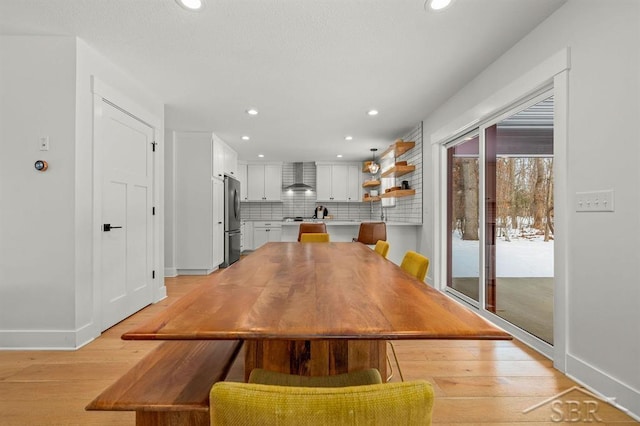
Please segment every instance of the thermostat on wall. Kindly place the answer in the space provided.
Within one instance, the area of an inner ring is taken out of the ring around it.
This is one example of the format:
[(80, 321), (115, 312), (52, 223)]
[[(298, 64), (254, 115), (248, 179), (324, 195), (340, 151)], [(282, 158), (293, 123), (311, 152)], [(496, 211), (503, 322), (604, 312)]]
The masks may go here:
[(46, 171), (48, 167), (48, 163), (46, 161), (42, 160), (39, 160), (35, 162), (34, 166), (36, 170), (41, 171)]

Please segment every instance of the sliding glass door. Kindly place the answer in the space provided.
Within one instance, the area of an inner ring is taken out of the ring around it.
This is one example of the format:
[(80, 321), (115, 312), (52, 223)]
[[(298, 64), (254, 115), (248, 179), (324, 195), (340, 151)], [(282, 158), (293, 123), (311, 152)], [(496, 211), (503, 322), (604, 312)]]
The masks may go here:
[(447, 149), (447, 213), (448, 217), (447, 280), (448, 289), (458, 296), (494, 314), (546, 342), (553, 345), (554, 230), (553, 211), (553, 97), (543, 95), (481, 127), (478, 134), (451, 144)]
[(447, 148), (447, 228), (447, 287), (461, 297), (466, 298), (475, 306), (479, 301), (479, 258), (480, 254), (479, 235), (479, 215), (480, 211), (479, 196), (479, 139), (478, 130), (456, 141)]
[(553, 344), (553, 285), (554, 279), (553, 244), (553, 97), (548, 97), (485, 128), (485, 221), (485, 309), (532, 334), (548, 343)]

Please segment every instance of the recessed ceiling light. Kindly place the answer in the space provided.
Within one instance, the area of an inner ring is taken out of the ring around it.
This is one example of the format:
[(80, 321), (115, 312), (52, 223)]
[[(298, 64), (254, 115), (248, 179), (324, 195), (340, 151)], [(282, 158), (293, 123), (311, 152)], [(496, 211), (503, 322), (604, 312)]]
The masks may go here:
[(260, 158), (264, 158), (264, 155), (262, 154), (258, 154), (259, 159)]
[(341, 158), (344, 156), (341, 154), (337, 154), (336, 156), (337, 158)]
[(367, 114), (370, 116), (375, 116), (379, 114), (378, 110), (372, 109), (367, 112)]
[(246, 110), (246, 113), (250, 115), (258, 115), (258, 110), (254, 108), (251, 108)]
[(176, 0), (176, 1), (179, 5), (185, 9), (192, 11), (196, 11), (201, 10), (204, 8), (204, 0)]
[(427, 3), (429, 6), (431, 10), (437, 11), (442, 10), (448, 7), (452, 4), (453, 0), (426, 0), (425, 6), (425, 10)]
[(250, 137), (245, 135), (246, 136), (242, 136), (241, 139), (246, 141), (250, 140)]
[(349, 141), (353, 140), (353, 137), (351, 136), (345, 136), (345, 140)]

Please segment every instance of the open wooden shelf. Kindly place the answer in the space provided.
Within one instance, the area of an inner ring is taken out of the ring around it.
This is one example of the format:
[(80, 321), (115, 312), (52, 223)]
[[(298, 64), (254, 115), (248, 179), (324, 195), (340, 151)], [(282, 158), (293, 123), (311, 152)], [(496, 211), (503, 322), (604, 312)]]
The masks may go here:
[(362, 188), (376, 187), (380, 185), (382, 183), (378, 180), (371, 180), (369, 181), (365, 181), (362, 186), (364, 187)]
[(381, 197), (379, 196), (371, 196), (369, 197), (363, 197), (363, 202), (374, 202), (381, 201)]
[(412, 141), (398, 141), (389, 146), (389, 148), (382, 153), (380, 158), (384, 158), (391, 155), (391, 156), (398, 157), (414, 147), (416, 142)]
[(381, 178), (388, 177), (399, 177), (412, 172), (415, 171), (415, 165), (405, 165), (401, 166), (397, 165), (390, 168), (381, 174)]
[(398, 190), (392, 191), (385, 193), (380, 196), (382, 198), (397, 198), (415, 195), (415, 189), (409, 189), (407, 190)]

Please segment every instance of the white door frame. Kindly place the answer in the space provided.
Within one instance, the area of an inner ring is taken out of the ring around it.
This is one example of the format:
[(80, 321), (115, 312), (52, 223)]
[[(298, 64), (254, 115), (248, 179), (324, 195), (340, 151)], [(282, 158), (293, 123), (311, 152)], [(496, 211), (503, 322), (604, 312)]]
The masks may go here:
[(164, 165), (163, 142), (164, 134), (163, 121), (133, 101), (128, 97), (92, 76), (91, 81), (91, 88), (93, 95), (93, 200), (92, 238), (93, 256), (93, 309), (92, 322), (95, 337), (101, 333), (102, 315), (102, 268), (101, 264), (102, 254), (101, 240), (102, 236), (102, 185), (103, 177), (102, 164), (96, 131), (96, 119), (101, 112), (103, 102), (107, 101), (121, 110), (151, 127), (156, 144), (153, 159), (153, 186), (152, 201), (155, 208), (155, 214), (152, 218), (152, 263), (156, 278), (152, 280), (153, 298), (154, 303), (166, 297), (166, 288), (164, 284), (164, 258), (163, 254), (164, 238), (163, 228), (164, 208), (163, 185)]
[[(432, 134), (431, 138), (434, 175), (433, 186), (433, 224), (434, 246), (433, 260), (434, 276), (434, 286), (443, 292), (446, 287), (446, 203), (442, 202), (446, 197), (446, 144), (480, 126), (481, 150), (483, 146), (483, 127), (486, 122), (512, 108), (520, 101), (524, 101), (546, 87), (551, 87), (554, 99), (554, 210), (556, 227), (554, 235), (554, 347), (482, 309), (476, 312), (503, 328), (517, 338), (553, 360), (555, 369), (565, 372), (566, 367), (568, 332), (567, 328), (568, 302), (567, 292), (569, 275), (567, 266), (568, 252), (568, 193), (567, 168), (568, 72), (570, 68), (570, 48), (565, 48), (550, 57), (524, 75), (469, 110), (461, 114), (452, 122)], [(484, 218), (482, 210), (480, 219), (483, 224)], [(481, 170), (481, 182), (484, 177)]]

